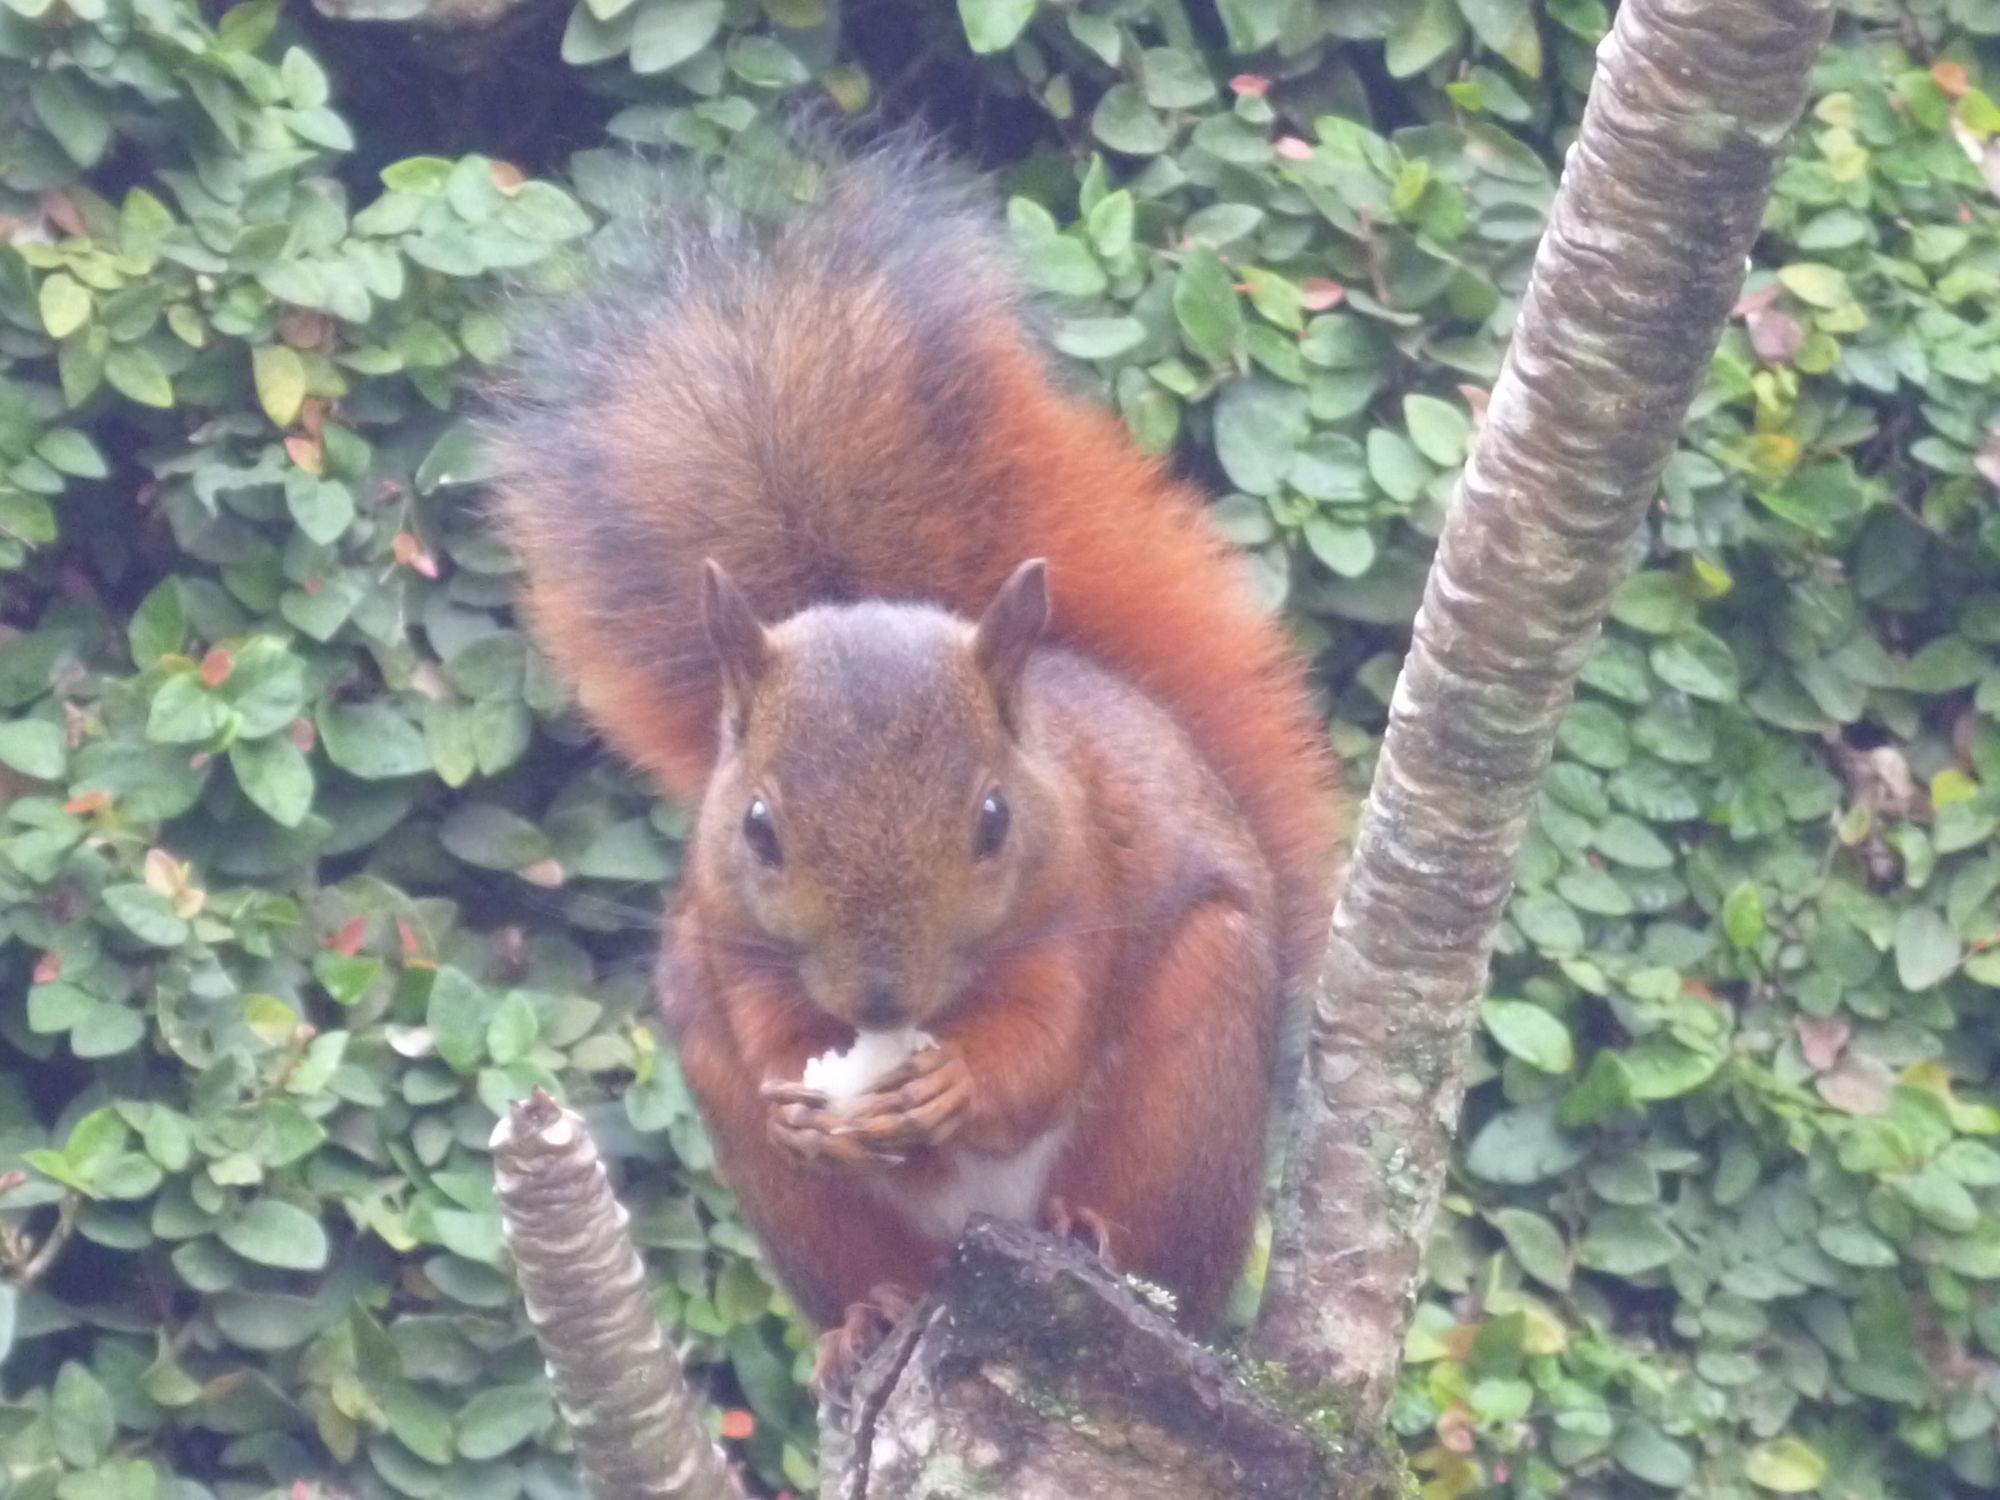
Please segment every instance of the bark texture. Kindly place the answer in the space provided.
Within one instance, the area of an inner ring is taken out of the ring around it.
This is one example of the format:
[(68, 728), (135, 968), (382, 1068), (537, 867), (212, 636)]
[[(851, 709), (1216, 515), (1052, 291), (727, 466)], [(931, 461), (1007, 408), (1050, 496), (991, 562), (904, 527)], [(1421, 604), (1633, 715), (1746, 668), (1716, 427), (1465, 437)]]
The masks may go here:
[(602, 1162), (582, 1119), (539, 1090), (500, 1121), (491, 1138), (502, 1219), (526, 1311), (548, 1364), (561, 1414), (575, 1442), (579, 1468), (595, 1500), (742, 1500), (743, 1492), (708, 1433), (699, 1400), (688, 1385), (648, 1300), (643, 1264), (626, 1230), (628, 1215), (612, 1194)]
[(1439, 543), (1333, 928), (1327, 986), (1315, 1013), (1257, 1349), (1303, 1383), (1348, 1392), (1363, 1417), (1380, 1412), (1391, 1389), (1462, 1101), (1465, 1052), (1493, 942), (1556, 729), (1738, 291), (1783, 141), (1804, 106), (1809, 69), (1831, 26), (1831, 0), (1626, 0), (1603, 47), (1579, 137), (1570, 154), (1487, 417)]
[(982, 1218), (971, 1223), (939, 1288), (863, 1366), (848, 1405), (822, 1417), (823, 1500), (1072, 1500), (1099, 1495), (1128, 1500), (1388, 1500), (1399, 1493), (1399, 1463), (1388, 1448), (1356, 1437), (1335, 1414), (1288, 1411), (1264, 1397), (1240, 1369), (1182, 1337), (1165, 1314), (1142, 1299), (1079, 1246), (1018, 1225)]

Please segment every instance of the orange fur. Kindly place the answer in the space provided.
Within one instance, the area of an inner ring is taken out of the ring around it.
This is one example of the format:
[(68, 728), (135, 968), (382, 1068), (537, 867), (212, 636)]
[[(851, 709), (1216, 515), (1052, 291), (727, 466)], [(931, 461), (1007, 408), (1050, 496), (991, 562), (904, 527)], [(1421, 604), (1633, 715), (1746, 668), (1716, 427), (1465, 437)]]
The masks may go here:
[[(1336, 870), (1340, 812), (1326, 739), (1283, 625), (1257, 608), (1238, 559), (1209, 526), (1198, 495), (1137, 449), (1112, 414), (1058, 390), (1011, 304), (1005, 259), (985, 224), (924, 161), (891, 153), (844, 166), (816, 210), (762, 241), (670, 219), (660, 236), (659, 284), (612, 289), (545, 340), (493, 425), (499, 517), (528, 567), (527, 613), (538, 638), (609, 741), (691, 806), (702, 802), (723, 752), (719, 664), (699, 615), (700, 560), (720, 562), (766, 623), (816, 604), (917, 600), (975, 618), (1023, 558), (1046, 557), (1053, 608), (1048, 638), (1110, 675), (1059, 691), (1047, 713), (1074, 822), (1011, 917), (1020, 947), (995, 950), (937, 1033), (965, 1060), (975, 1100), (956, 1146), (1004, 1153), (1066, 1119), (1078, 1137), (1055, 1170), (1051, 1191), (1110, 1224), (1113, 1256), (1174, 1288), (1198, 1322), (1218, 1310), (1247, 1242), (1279, 1005), (1318, 965)], [(682, 1061), (746, 1212), (810, 1317), (825, 1326), (881, 1282), (922, 1283), (944, 1250), (866, 1187), (802, 1168), (772, 1146), (759, 1082), (798, 1078), (806, 1059), (850, 1036), (791, 979), (737, 958), (724, 889), (696, 868), (679, 902), (662, 989)], [(897, 1179), (913, 1193), (939, 1178), (940, 1158), (920, 1152)], [(1118, 684), (1138, 689), (1171, 727), (1162, 733)], [(1036, 939), (1034, 921), (1053, 910), (1068, 926)]]

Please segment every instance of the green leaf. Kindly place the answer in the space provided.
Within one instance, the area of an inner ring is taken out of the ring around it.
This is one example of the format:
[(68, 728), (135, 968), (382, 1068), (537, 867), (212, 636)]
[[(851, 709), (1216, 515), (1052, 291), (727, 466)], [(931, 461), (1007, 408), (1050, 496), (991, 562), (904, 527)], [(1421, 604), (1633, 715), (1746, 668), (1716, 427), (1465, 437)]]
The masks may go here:
[(549, 1426), (555, 1414), (546, 1386), (538, 1382), (491, 1387), (476, 1394), (462, 1409), (458, 1417), (457, 1452), (463, 1457), (479, 1463), (508, 1453)]
[(115, 1414), (110, 1396), (88, 1368), (73, 1361), (66, 1361), (57, 1372), (51, 1391), (48, 1410), (49, 1434), (59, 1457), (73, 1468), (87, 1468), (108, 1455), (116, 1434)]
[(257, 347), (252, 353), (254, 383), (260, 404), (271, 421), (279, 427), (288, 427), (297, 419), (307, 392), (307, 374), (303, 359), (296, 351), (284, 344)]
[(1842, 1264), (1863, 1268), (1887, 1268), (1897, 1264), (1899, 1257), (1895, 1247), (1866, 1225), (1853, 1221), (1824, 1223), (1816, 1232), (1816, 1240), (1821, 1250)]
[(1672, 1098), (1691, 1092), (1707, 1081), (1719, 1069), (1720, 1056), (1693, 1050), (1663, 1033), (1653, 1033), (1623, 1053), (1622, 1057), (1630, 1082), (1632, 1097), (1641, 1100), (1658, 1100)]
[(104, 905), (133, 936), (150, 945), (158, 947), (177, 947), (188, 938), (190, 931), (187, 921), (175, 912), (168, 898), (144, 884), (124, 883), (106, 886), (99, 896)]
[(38, 304), (44, 328), (52, 338), (63, 339), (89, 321), (92, 309), (91, 295), (69, 273), (57, 271), (45, 278), (39, 287)]
[(1725, 935), (1733, 946), (1739, 949), (1754, 948), (1762, 939), (1766, 930), (1766, 918), (1760, 891), (1753, 881), (1742, 881), (1731, 889), (1723, 904), (1722, 921)]
[(29, 98), (36, 115), (77, 166), (87, 169), (97, 166), (109, 145), (113, 134), (111, 122), (96, 90), (79, 81), (76, 71), (37, 71), (31, 75)]
[(1665, 1435), (1658, 1427), (1643, 1419), (1633, 1419), (1624, 1427), (1612, 1449), (1612, 1456), (1619, 1465), (1637, 1478), (1663, 1489), (1682, 1490), (1693, 1480), (1696, 1472), (1695, 1460), (1687, 1446)]
[(1404, 398), (1403, 411), (1410, 438), (1421, 453), (1440, 468), (1452, 469), (1464, 461), (1471, 434), (1470, 420), (1455, 407), (1440, 399), (1419, 393), (1412, 393)]
[(1604, 1050), (1595, 1055), (1581, 1080), (1561, 1098), (1557, 1120), (1567, 1128), (1580, 1129), (1604, 1123), (1632, 1104), (1635, 1099), (1632, 1075), (1623, 1058), (1616, 1051)]
[(137, 345), (121, 345), (113, 348), (106, 357), (104, 368), (105, 377), (114, 389), (139, 404), (161, 409), (172, 408), (175, 400), (171, 381), (164, 366), (147, 349)]
[(63, 774), (67, 758), (67, 750), (62, 728), (45, 720), (34, 719), (0, 723), (0, 763), (25, 776), (38, 780), (53, 781)]
[(315, 59), (301, 48), (295, 46), (287, 49), (280, 63), (280, 75), (287, 97), (293, 106), (302, 109), (316, 109), (326, 105), (330, 97), (328, 78)]
[(329, 1253), (328, 1238), (318, 1218), (300, 1207), (278, 1198), (260, 1198), (247, 1205), (237, 1216), (222, 1225), (217, 1235), (231, 1251), (254, 1263), (288, 1270), (311, 1271), (325, 1267)]
[(88, 436), (72, 428), (55, 428), (45, 433), (35, 444), (35, 455), (65, 475), (89, 479), (102, 479), (109, 476), (109, 468), (102, 454)]
[(1566, 1172), (1585, 1156), (1584, 1144), (1558, 1127), (1552, 1105), (1536, 1104), (1505, 1110), (1488, 1121), (1474, 1136), (1466, 1153), (1466, 1168), (1482, 1180), (1503, 1185), (1526, 1185)]
[(1402, 9), (1402, 20), (1388, 36), (1384, 59), (1391, 77), (1401, 80), (1420, 73), (1452, 52), (1464, 37), (1464, 26), (1452, 0), (1416, 0)]
[(1649, 658), (1653, 670), (1665, 684), (1693, 697), (1716, 702), (1732, 702), (1740, 691), (1740, 679), (1733, 653), (1724, 641), (1698, 626), (1687, 626), (1674, 636), (1654, 646)]
[(1778, 273), (1778, 280), (1800, 300), (1815, 308), (1830, 309), (1845, 306), (1854, 300), (1844, 274), (1832, 266), (1815, 262), (1801, 262), (1782, 267)]
[(497, 476), (492, 457), (480, 444), (472, 428), (462, 421), (445, 428), (417, 469), (414, 480), (419, 493), (429, 495), (443, 488), (480, 485)]
[(1420, 498), (1434, 473), (1415, 447), (1400, 433), (1388, 428), (1375, 428), (1368, 433), (1366, 445), (1369, 471), (1378, 486), (1393, 499), (1405, 504), (1413, 503)]
[(1669, 635), (1693, 624), (1697, 607), (1678, 575), (1664, 571), (1645, 571), (1633, 575), (1619, 588), (1609, 612), (1619, 623), (1648, 634)]
[(327, 704), (321, 707), (316, 719), (322, 743), (331, 762), (355, 776), (371, 781), (423, 774), (431, 766), (420, 730), (386, 704), (375, 702)]
[(1311, 428), (1304, 391), (1257, 374), (1232, 380), (1223, 387), (1214, 406), (1214, 439), (1216, 458), (1233, 484), (1247, 493), (1261, 497), (1276, 493), (1293, 463), (1295, 452)]
[(1894, 948), (1898, 977), (1906, 990), (1918, 992), (1932, 988), (1951, 974), (1959, 965), (1963, 951), (1960, 941), (1942, 915), (1929, 906), (1914, 906), (1905, 909), (1898, 918), (1895, 929)]
[(203, 686), (197, 674), (191, 670), (183, 670), (168, 678), (155, 693), (150, 703), (146, 734), (152, 741), (168, 744), (183, 744), (210, 740), (222, 731), (229, 720), (229, 708), (221, 698)]
[(507, 1067), (525, 1057), (538, 1039), (540, 1024), (533, 1006), (519, 993), (509, 993), (501, 1002), (488, 1026), (486, 1045), (487, 1053), (496, 1066)]
[(356, 509), (352, 493), (347, 485), (301, 472), (287, 478), (286, 491), (287, 507), (294, 521), (307, 538), (321, 546), (329, 546), (343, 536), (355, 519)]
[(1377, 546), (1372, 532), (1364, 526), (1338, 524), (1321, 515), (1313, 515), (1306, 520), (1301, 531), (1311, 552), (1334, 573), (1342, 578), (1358, 578), (1369, 572), (1377, 556)]
[(977, 54), (988, 54), (1003, 51), (1012, 46), (1025, 29), (1037, 10), (1037, 0), (957, 0), (958, 12), (972, 51)]
[(1560, 1019), (1541, 1006), (1527, 1001), (1489, 998), (1482, 1003), (1481, 1016), (1486, 1029), (1507, 1052), (1545, 1073), (1560, 1074), (1569, 1072), (1574, 1067), (1574, 1052), (1569, 1030)]
[(230, 762), (240, 786), (251, 801), (282, 827), (297, 827), (311, 807), (315, 788), (314, 777), (305, 755), (284, 735), (276, 735), (258, 740), (239, 740), (230, 748)]
[(1231, 274), (1211, 249), (1199, 248), (1189, 253), (1175, 278), (1172, 297), (1174, 309), (1186, 345), (1194, 354), (1215, 365), (1240, 358), (1245, 338), (1245, 321)]
[(1763, 1444), (1752, 1450), (1745, 1460), (1745, 1475), (1755, 1484), (1764, 1489), (1787, 1494), (1808, 1492), (1818, 1488), (1826, 1476), (1828, 1463), (1820, 1453), (1797, 1437), (1786, 1436)]
[(1954, 1233), (1967, 1233), (1978, 1227), (1980, 1220), (1979, 1205), (1965, 1185), (1936, 1167), (1928, 1167), (1915, 1173), (1896, 1179), (1894, 1185), (1899, 1195), (1925, 1219), (1940, 1229)]
[(473, 1073), (486, 1057), (486, 1037), (495, 1007), (483, 989), (461, 970), (445, 964), (436, 971), (427, 1005), (426, 1020), (439, 1056), (460, 1075)]
[(1621, 1278), (1642, 1275), (1668, 1264), (1682, 1249), (1658, 1208), (1613, 1207), (1603, 1208), (1593, 1214), (1577, 1252), (1578, 1263)]
[(1209, 103), (1217, 95), (1214, 79), (1202, 61), (1190, 53), (1167, 47), (1146, 49), (1141, 62), (1143, 89), (1149, 103), (1162, 110), (1189, 109)]
[(630, 66), (635, 73), (644, 75), (664, 71), (689, 60), (708, 46), (720, 32), (725, 10), (723, 0), (649, 0), (631, 27)]
[(1054, 332), (1052, 341), (1061, 352), (1073, 358), (1096, 361), (1115, 359), (1137, 347), (1147, 335), (1144, 325), (1130, 317), (1065, 319)]
[(808, 82), (811, 76), (804, 63), (788, 48), (772, 36), (754, 35), (738, 35), (727, 47), (726, 57), (730, 70), (753, 87), (773, 90), (795, 87)]
[(1092, 114), (1092, 130), (1097, 139), (1115, 151), (1136, 156), (1150, 156), (1165, 151), (1172, 142), (1173, 132), (1147, 102), (1139, 86), (1128, 82), (1120, 82), (1107, 89)]
[(152, 588), (134, 611), (127, 625), (127, 638), (134, 666), (142, 671), (154, 665), (161, 657), (180, 652), (186, 643), (187, 627), (180, 585), (176, 578), (167, 577)]
[(1567, 1290), (1573, 1281), (1567, 1246), (1561, 1233), (1551, 1221), (1541, 1215), (1520, 1208), (1506, 1207), (1493, 1214), (1493, 1221), (1516, 1259), (1529, 1275), (1558, 1290)]

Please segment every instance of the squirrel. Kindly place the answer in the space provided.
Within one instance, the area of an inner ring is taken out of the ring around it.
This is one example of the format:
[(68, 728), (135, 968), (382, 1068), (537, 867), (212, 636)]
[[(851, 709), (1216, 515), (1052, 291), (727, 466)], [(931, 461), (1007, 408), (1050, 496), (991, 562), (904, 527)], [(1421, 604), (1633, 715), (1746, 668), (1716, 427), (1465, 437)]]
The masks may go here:
[[(496, 521), (523, 564), (523, 618), (600, 735), (695, 815), (657, 973), (666, 1028), (729, 1185), (775, 1274), (820, 1335), (820, 1389), (929, 1286), (974, 1212), (1092, 1233), (1107, 1262), (1166, 1289), (1189, 1332), (1212, 1332), (1242, 1270), (1254, 1226), (1281, 1013), (1322, 962), (1344, 807), (1302, 658), (1206, 515), (1200, 492), (1140, 449), (1110, 410), (1065, 388), (1034, 332), (996, 213), (935, 147), (907, 135), (815, 165), (817, 196), (771, 220), (702, 201), (655, 203), (633, 256), (600, 272), (518, 343), (486, 417)], [(801, 1082), (807, 1061), (871, 1032), (919, 1031), (926, 1043), (844, 1110)]]

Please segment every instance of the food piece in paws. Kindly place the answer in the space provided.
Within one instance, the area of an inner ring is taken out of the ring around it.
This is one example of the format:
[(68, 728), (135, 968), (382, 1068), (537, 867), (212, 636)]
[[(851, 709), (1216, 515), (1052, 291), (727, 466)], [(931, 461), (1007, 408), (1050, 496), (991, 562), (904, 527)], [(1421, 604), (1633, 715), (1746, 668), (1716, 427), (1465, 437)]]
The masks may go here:
[(845, 1112), (878, 1081), (919, 1051), (936, 1044), (933, 1037), (919, 1029), (908, 1027), (885, 1031), (861, 1031), (848, 1049), (832, 1049), (807, 1061), (801, 1081), (802, 1086), (823, 1095), (832, 1111)]

